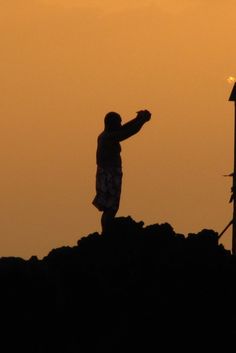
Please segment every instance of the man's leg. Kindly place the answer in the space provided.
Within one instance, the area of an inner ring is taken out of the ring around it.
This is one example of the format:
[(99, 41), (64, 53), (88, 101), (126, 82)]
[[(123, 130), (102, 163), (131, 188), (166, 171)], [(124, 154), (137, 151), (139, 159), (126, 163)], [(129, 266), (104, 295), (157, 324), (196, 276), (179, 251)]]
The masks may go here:
[(101, 219), (102, 233), (104, 233), (109, 230), (110, 226), (111, 226), (117, 212), (117, 210), (107, 210), (103, 212)]

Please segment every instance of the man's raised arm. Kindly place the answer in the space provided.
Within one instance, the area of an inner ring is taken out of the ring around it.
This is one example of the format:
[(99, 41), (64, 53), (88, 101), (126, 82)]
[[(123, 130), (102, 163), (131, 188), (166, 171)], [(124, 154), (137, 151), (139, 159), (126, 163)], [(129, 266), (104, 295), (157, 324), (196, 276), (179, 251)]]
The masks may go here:
[(151, 119), (151, 113), (147, 110), (142, 110), (137, 113), (137, 117), (122, 125), (120, 129), (111, 133), (112, 137), (119, 140), (120, 141), (124, 140), (130, 137), (140, 131), (140, 130), (144, 124), (145, 123)]

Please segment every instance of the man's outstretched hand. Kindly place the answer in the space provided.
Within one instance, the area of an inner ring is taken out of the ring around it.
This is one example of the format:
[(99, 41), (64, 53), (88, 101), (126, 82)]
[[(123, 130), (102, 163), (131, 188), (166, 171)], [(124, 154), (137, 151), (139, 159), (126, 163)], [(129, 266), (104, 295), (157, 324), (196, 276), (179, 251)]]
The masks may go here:
[(147, 110), (142, 110), (137, 112), (137, 117), (139, 117), (147, 121), (149, 121), (151, 118), (151, 113)]

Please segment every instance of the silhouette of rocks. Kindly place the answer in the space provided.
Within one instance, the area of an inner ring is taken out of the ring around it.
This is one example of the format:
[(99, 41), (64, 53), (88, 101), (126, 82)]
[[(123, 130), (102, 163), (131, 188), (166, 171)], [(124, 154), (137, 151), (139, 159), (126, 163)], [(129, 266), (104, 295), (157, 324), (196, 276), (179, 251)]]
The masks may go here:
[(54, 249), (41, 260), (33, 256), (27, 261), (20, 258), (0, 258), (1, 308), (1, 345), (4, 352), (45, 352), (118, 353), (135, 352), (139, 349), (146, 352), (166, 352), (172, 349), (191, 352), (195, 350), (211, 351), (217, 347), (228, 351), (236, 332), (236, 311), (234, 303), (236, 298), (236, 257), (218, 243), (218, 234), (212, 230), (205, 229), (196, 234), (176, 234), (173, 228), (168, 223), (145, 226), (143, 222), (136, 222), (130, 217), (117, 218), (110, 230), (102, 236), (96, 232), (80, 239), (76, 246)]

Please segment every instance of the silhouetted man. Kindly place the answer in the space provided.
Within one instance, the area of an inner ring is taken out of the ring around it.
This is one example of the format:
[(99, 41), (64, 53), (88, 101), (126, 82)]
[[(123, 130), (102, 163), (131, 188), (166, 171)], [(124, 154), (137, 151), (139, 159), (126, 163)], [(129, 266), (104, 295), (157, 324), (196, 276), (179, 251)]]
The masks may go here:
[(104, 118), (105, 127), (104, 131), (98, 136), (96, 159), (97, 164), (96, 183), (96, 195), (92, 203), (98, 210), (103, 212), (101, 219), (102, 231), (106, 232), (115, 217), (119, 207), (122, 181), (122, 163), (120, 154), (121, 150), (120, 142), (130, 137), (138, 132), (146, 122), (150, 120), (152, 114), (147, 110), (143, 110), (138, 112), (136, 117), (123, 125), (121, 124), (122, 120), (119, 114), (115, 112), (109, 112)]

